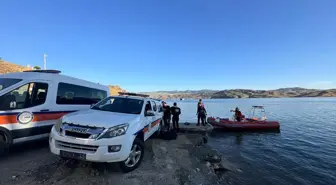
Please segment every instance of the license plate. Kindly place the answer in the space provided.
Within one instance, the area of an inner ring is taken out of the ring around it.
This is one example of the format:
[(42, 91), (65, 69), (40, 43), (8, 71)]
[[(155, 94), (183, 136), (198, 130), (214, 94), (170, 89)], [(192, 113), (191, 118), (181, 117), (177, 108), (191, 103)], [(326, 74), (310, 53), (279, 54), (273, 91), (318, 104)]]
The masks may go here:
[(61, 158), (62, 157), (74, 159), (85, 160), (86, 158), (86, 154), (81, 153), (77, 153), (73, 152), (63, 151), (61, 149), (60, 154)]

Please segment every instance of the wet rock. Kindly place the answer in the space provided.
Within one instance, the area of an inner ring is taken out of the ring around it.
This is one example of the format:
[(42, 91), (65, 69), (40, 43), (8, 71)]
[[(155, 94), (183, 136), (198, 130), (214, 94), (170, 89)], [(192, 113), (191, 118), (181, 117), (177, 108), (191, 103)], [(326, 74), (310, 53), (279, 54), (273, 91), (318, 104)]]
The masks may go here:
[(211, 164), (208, 160), (206, 163), (207, 168), (208, 167), (212, 166), (211, 165)]
[(226, 172), (229, 170), (225, 168), (219, 163), (218, 165), (218, 163), (213, 165), (214, 171), (217, 173), (221, 173)]
[(212, 158), (213, 162), (220, 162), (221, 160), (222, 159), (218, 156), (216, 155)]
[(12, 179), (16, 179), (17, 177), (16, 176), (12, 176)]
[(216, 170), (220, 169), (220, 165), (219, 164), (215, 164), (214, 163), (213, 168)]
[(84, 168), (85, 168), (89, 165), (86, 163), (81, 163), (81, 167)]
[(203, 145), (203, 141), (199, 141), (196, 145), (196, 147), (201, 147)]
[(166, 153), (167, 151), (168, 150), (164, 147), (160, 147), (160, 149), (161, 151)]
[(217, 155), (213, 155), (209, 154), (204, 157), (204, 161), (207, 161), (211, 163), (217, 163), (221, 161), (221, 158)]
[(204, 156), (204, 160), (207, 161), (208, 161), (214, 156), (212, 154), (208, 154)]
[(198, 173), (200, 170), (199, 168), (196, 169)]
[(172, 165), (168, 164), (167, 167), (168, 169), (172, 169)]
[(95, 171), (92, 170), (90, 173), (91, 176), (95, 176)]
[(208, 142), (208, 138), (207, 137), (203, 137), (203, 143), (207, 144), (206, 143)]

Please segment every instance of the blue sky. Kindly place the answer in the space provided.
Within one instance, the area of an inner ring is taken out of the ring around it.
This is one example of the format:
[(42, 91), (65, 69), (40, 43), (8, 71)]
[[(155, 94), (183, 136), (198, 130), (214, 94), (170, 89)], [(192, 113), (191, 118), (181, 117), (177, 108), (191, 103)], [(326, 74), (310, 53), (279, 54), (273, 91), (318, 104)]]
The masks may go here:
[(315, 88), (336, 88), (336, 0), (240, 0), (187, 1), (175, 0), (163, 1), (157, 0), (124, 0), (120, 1), (96, 0), (59, 0), (55, 1), (35, 0), (28, 1), (24, 0), (8, 1), (0, 0), (0, 56), (8, 61), (23, 65), (36, 65), (43, 66), (43, 53), (49, 54), (47, 68), (58, 69), (64, 74), (106, 84), (116, 84), (130, 91), (180, 90), (193, 89), (227, 89), (236, 88), (269, 89), (296, 86)]

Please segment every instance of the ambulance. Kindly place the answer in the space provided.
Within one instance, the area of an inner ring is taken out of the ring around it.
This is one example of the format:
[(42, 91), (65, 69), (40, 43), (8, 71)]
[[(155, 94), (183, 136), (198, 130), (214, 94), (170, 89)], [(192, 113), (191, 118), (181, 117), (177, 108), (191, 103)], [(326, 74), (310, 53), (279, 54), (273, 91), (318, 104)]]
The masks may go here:
[(0, 155), (7, 153), (12, 145), (17, 143), (39, 139), (49, 136), (52, 127), (60, 117), (66, 114), (81, 110), (90, 108), (91, 105), (95, 104), (109, 95), (109, 89), (107, 86), (59, 74), (62, 72), (55, 70), (31, 70), (23, 72), (11, 73), (0, 75)]

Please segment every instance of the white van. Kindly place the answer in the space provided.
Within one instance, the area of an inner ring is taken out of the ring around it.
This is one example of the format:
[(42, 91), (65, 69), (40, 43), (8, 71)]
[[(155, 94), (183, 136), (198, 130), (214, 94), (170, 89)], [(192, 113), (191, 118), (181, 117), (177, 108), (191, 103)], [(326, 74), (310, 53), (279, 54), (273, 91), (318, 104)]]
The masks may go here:
[(0, 75), (0, 155), (8, 151), (11, 145), (20, 142), (32, 140), (41, 138), (48, 137), (52, 127), (59, 118), (68, 113), (84, 109), (90, 108), (90, 106), (107, 97), (110, 89), (106, 86), (91, 82), (59, 74), (61, 71), (51, 70), (34, 70), (22, 72)]

